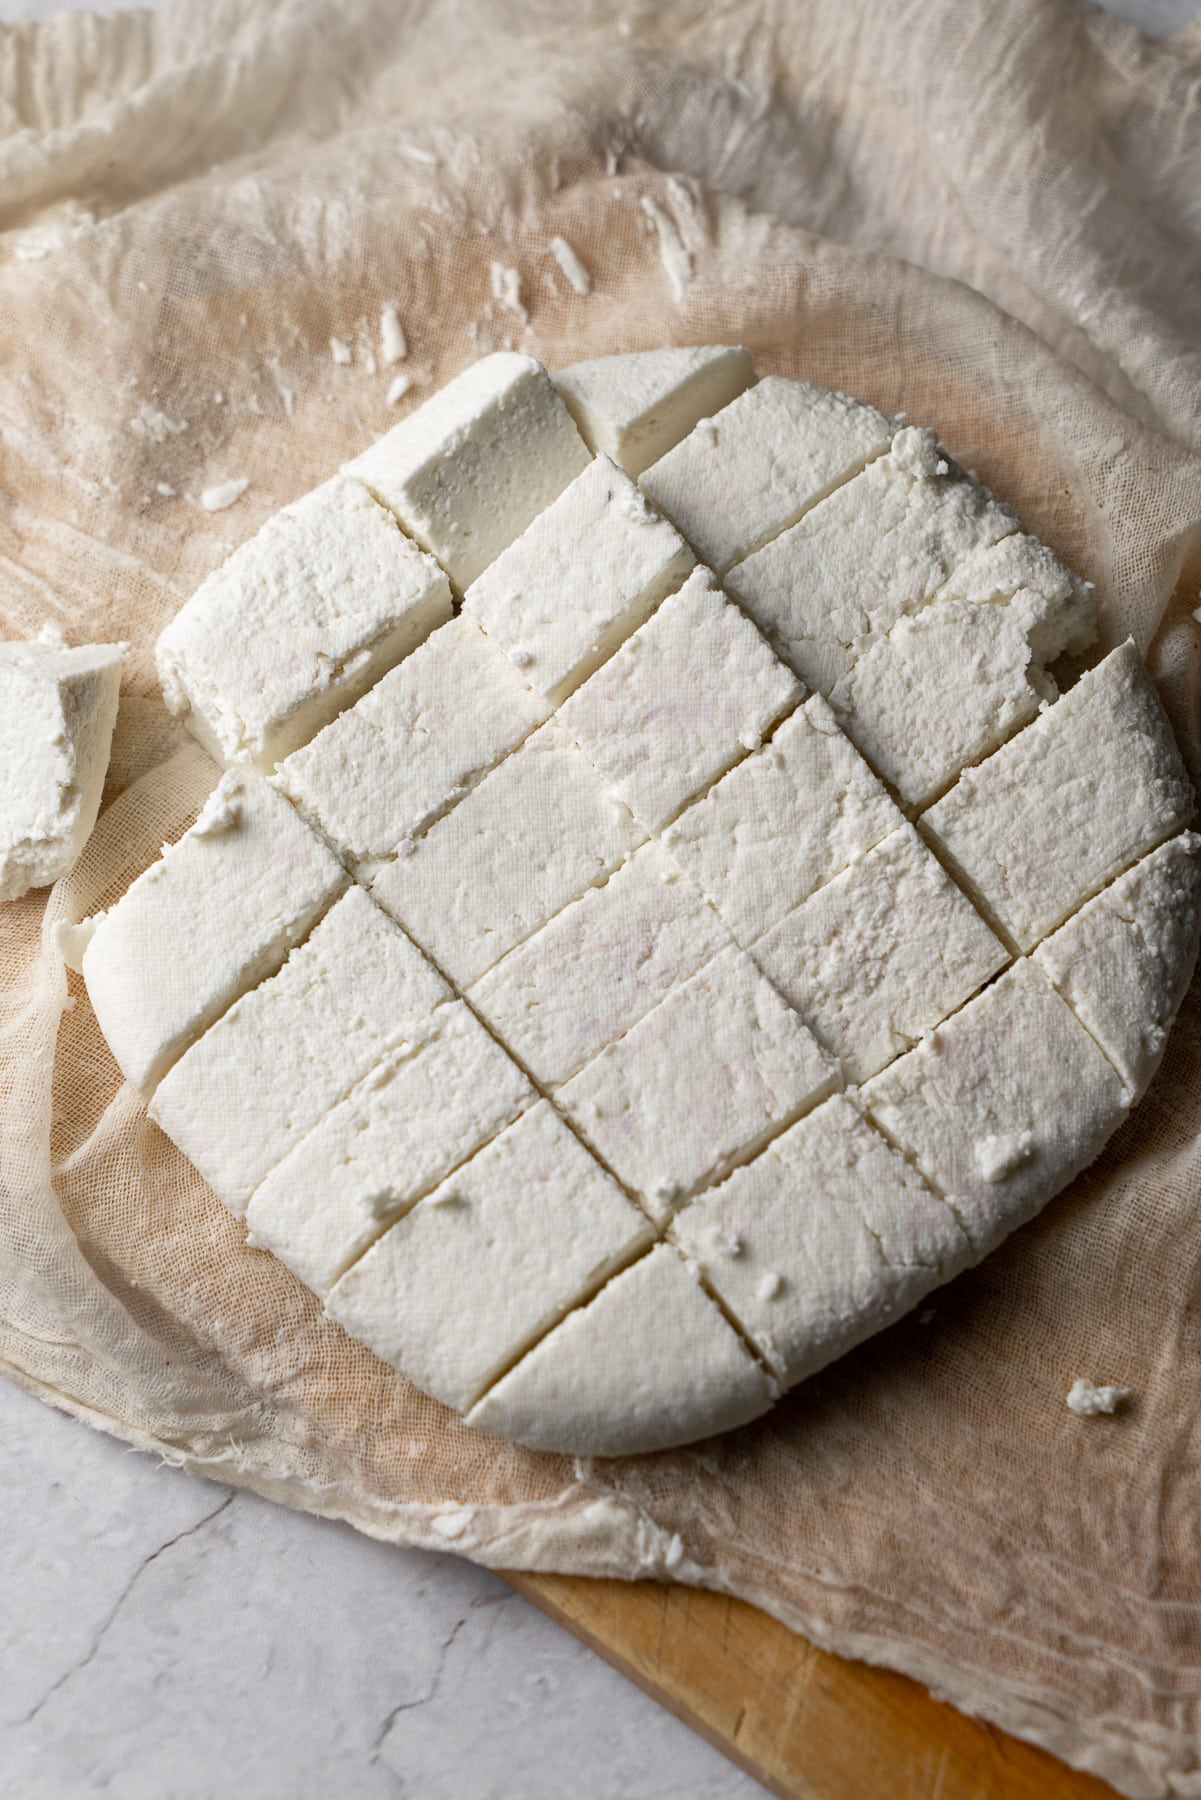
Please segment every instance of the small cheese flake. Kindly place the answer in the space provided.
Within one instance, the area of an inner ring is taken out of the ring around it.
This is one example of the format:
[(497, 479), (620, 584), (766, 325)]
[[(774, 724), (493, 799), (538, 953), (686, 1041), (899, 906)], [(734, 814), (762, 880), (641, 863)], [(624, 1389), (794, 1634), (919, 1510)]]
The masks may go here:
[(392, 379), (387, 392), (387, 402), (389, 406), (395, 406), (407, 395), (413, 384), (413, 377), (406, 373), (399, 373)]
[(592, 283), (589, 271), (571, 244), (561, 236), (555, 236), (550, 239), (549, 248), (563, 274), (576, 294), (580, 296), (587, 296), (591, 291)]
[(516, 646), (507, 652), (509, 662), (515, 667), (522, 669), (529, 667), (534, 660), (530, 652), (523, 648)]
[(490, 265), (490, 282), (493, 299), (523, 324), (528, 323), (528, 313), (521, 299), (521, 277), (519, 271), (494, 260)]
[(40, 629), (37, 635), (37, 642), (55, 649), (65, 649), (67, 645), (66, 637), (62, 627), (57, 621), (47, 620)]
[(975, 1148), (976, 1163), (984, 1181), (992, 1185), (1003, 1181), (1030, 1159), (1034, 1152), (1035, 1146), (1032, 1133), (989, 1135), (980, 1139)]
[(389, 366), (405, 358), (408, 353), (407, 338), (396, 305), (388, 304), (381, 309), (380, 322), (381, 355), (384, 365)]
[(342, 366), (350, 365), (353, 360), (353, 352), (350, 345), (343, 340), (335, 336), (330, 336), (329, 345), (332, 358), (335, 364)]
[(660, 257), (670, 283), (673, 295), (677, 303), (683, 300), (691, 282), (693, 273), (692, 260), (672, 219), (651, 195), (642, 195), (640, 208), (653, 224), (658, 236)]
[(206, 801), (192, 829), (194, 837), (205, 837), (221, 835), (234, 827), (241, 818), (241, 778), (232, 770), (223, 777)]
[(174, 486), (164, 481), (160, 481), (155, 484), (155, 493), (161, 497), (168, 498), (177, 497), (178, 491)]
[(769, 1271), (762, 1276), (757, 1286), (757, 1296), (765, 1301), (771, 1301), (780, 1297), (785, 1285), (783, 1276), (779, 1272)]
[(1067, 1407), (1079, 1417), (1093, 1417), (1103, 1414), (1112, 1415), (1122, 1403), (1129, 1399), (1131, 1390), (1113, 1385), (1094, 1385), (1088, 1378), (1078, 1378), (1073, 1384), (1066, 1398)]
[(760, 732), (748, 728), (739, 733), (739, 742), (742, 747), (749, 752), (754, 752), (760, 749), (763, 743), (763, 738)]
[(243, 496), (250, 486), (250, 478), (241, 477), (222, 480), (210, 485), (203, 490), (200, 497), (200, 503), (203, 509), (209, 512), (216, 512), (229, 508)]

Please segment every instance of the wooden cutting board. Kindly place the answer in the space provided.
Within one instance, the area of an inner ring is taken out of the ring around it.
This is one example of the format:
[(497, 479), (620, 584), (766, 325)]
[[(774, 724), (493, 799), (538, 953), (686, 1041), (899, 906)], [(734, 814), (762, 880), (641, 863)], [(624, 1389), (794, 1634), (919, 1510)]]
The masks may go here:
[(942, 1704), (909, 1678), (823, 1653), (767, 1615), (743, 1602), (683, 1587), (545, 1575), (508, 1574), (510, 1584), (710, 1741), (782, 1800), (1113, 1800), (1113, 1790), (1095, 1778), (1072, 1770), (1048, 1754)]

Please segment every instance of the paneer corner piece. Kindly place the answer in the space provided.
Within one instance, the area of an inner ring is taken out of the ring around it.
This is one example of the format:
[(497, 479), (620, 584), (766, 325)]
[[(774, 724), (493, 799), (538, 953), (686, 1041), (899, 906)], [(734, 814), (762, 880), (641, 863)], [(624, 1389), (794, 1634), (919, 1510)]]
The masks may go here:
[(701, 418), (711, 417), (752, 384), (754, 375), (750, 352), (734, 346), (665, 348), (603, 357), (571, 365), (552, 376), (586, 442), (595, 454), (609, 456), (632, 478), (639, 476), (692, 430)]

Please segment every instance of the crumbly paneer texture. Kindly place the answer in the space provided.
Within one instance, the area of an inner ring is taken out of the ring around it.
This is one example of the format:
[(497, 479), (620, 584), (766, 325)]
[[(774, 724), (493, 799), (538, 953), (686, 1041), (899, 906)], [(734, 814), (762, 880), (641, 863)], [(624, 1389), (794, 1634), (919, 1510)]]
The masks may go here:
[(843, 1096), (835, 1096), (776, 1140), (761, 1156), (684, 1209), (672, 1224), (670, 1234), (754, 1343), (784, 1388), (801, 1381), (907, 1311), (929, 1291), (974, 1260), (972, 1249), (952, 1209)]
[(360, 482), (336, 476), (272, 517), (209, 576), (161, 634), (156, 652), (165, 700), (219, 760), (268, 771), (361, 694), (451, 615), (452, 596), (445, 574), (405, 533)]
[(541, 1084), (557, 1086), (637, 1023), (661, 998), (688, 979), (732, 939), (718, 917), (658, 843), (648, 841), (602, 885), (588, 890), (524, 943), (516, 947), (467, 992), (469, 1000)]
[(733, 945), (719, 954), (558, 1090), (559, 1103), (621, 1182), (640, 1196), (651, 1216), (662, 1224), (678, 1204), (737, 1163), (751, 1158), (770, 1138), (841, 1085), (837, 1065), (741, 949)]
[(626, 807), (609, 796), (590, 761), (553, 719), (480, 783), (464, 801), (376, 877), (371, 891), (461, 987), (466, 987), (586, 889), (605, 879), (645, 837)]
[(903, 825), (778, 923), (752, 947), (756, 963), (809, 1024), (820, 1041), (841, 1060), (848, 1081), (865, 1081), (963, 1002), (1008, 961), (1009, 954), (909, 824)]
[(657, 833), (736, 761), (759, 745), (779, 719), (803, 697), (803, 690), (738, 607), (725, 598), (706, 569), (697, 569), (678, 592), (664, 601), (653, 616), (562, 708), (558, 717), (649, 832)]
[(676, 529), (652, 509), (634, 482), (608, 457), (596, 457), (467, 590), (463, 606), (519, 668), (528, 684), (555, 706), (578, 687), (650, 615), (665, 595), (678, 589), (696, 560)]
[(429, 1021), (414, 1023), (408, 1041), (388, 1053), (269, 1173), (251, 1197), (245, 1218), (253, 1241), (276, 1254), (313, 1290), (322, 1296), (383, 1231), (534, 1101), (535, 1093), (516, 1065), (461, 1001), (437, 1007)]
[(1201, 838), (1189, 831), (1159, 847), (1093, 899), (1038, 948), (1033, 957), (1136, 1094), (1142, 1094), (1158, 1067), (1171, 1026), (1195, 970), (1201, 931)]
[(671, 1246), (662, 1244), (615, 1278), (586, 1306), (573, 1312), (492, 1388), (467, 1416), (470, 1424), (539, 1449), (587, 1455), (620, 1455), (667, 1448), (742, 1425), (765, 1411), (775, 1396), (765, 1374)]
[(587, 464), (590, 454), (545, 370), (531, 356), (500, 351), (474, 363), (354, 460), (342, 472), (359, 477), (419, 543), (437, 558), (460, 591), (465, 590)]
[(18, 899), (32, 888), (47, 887), (71, 871), (89, 836), (99, 809), (118, 706), (124, 643), (83, 646), (71, 649), (50, 640), (0, 644), (0, 902)]
[(239, 999), (169, 1070), (156, 1089), (149, 1114), (193, 1163), (235, 1215), (241, 1217), (256, 1186), (318, 1120), (392, 1047), (402, 1043), (452, 992), (428, 960), (359, 887), (352, 887), (332, 908), (274, 976)]
[(544, 1100), (525, 1113), (396, 1224), (340, 1281), (327, 1299), (328, 1315), (434, 1397), (464, 1413), (513, 1361), (652, 1241), (649, 1223)]
[(548, 717), (549, 709), (472, 617), (461, 616), (446, 623), (360, 700), (281, 765), (276, 778), (280, 787), (359, 865), (380, 861), (394, 853), (403, 839), (420, 835)]
[(1096, 1155), (1127, 1112), (1132, 1096), (1098, 1046), (1038, 968), (1023, 959), (913, 1050), (879, 1074), (861, 1090), (860, 1099), (870, 1118), (914, 1160), (933, 1186), (950, 1200), (978, 1256), (982, 1256), (1035, 1213)]
[(1028, 950), (1133, 861), (1188, 824), (1195, 806), (1192, 790), (1157, 694), (1131, 641), (1116, 649), (1025, 730), (977, 767), (966, 770), (956, 785), (923, 816), (923, 827), (1021, 950)]
[(230, 770), (222, 779), (195, 826), (135, 881), (120, 901), (102, 917), (83, 955), (82, 969), (97, 1020), (125, 1078), (144, 1093), (150, 1092), (169, 1067), (232, 1003), (271, 974), (347, 885), (345, 871), (326, 845), (266, 781)]
[(721, 574), (793, 523), (834, 488), (856, 474), (870, 460), (888, 450), (896, 430), (895, 422), (867, 405), (802, 382), (768, 376), (733, 400), (716, 419), (702, 420), (688, 436), (643, 475), (641, 484), (656, 506), (677, 524), (704, 562)]
[(680, 865), (705, 893), (739, 942), (749, 946), (782, 917), (904, 822), (902, 813), (845, 735), (826, 701), (815, 695), (776, 728), (771, 741), (739, 763), (663, 832), (663, 841)]
[(1049, 547), (1021, 530), (968, 554), (956, 566), (938, 594), (938, 600), (959, 599), (976, 604), (1007, 600), (1023, 591), (1041, 602), (1037, 612), (1031, 607), (1030, 647), (1032, 656), (1041, 664), (1050, 664), (1063, 655), (1081, 656), (1095, 642), (1097, 626), (1095, 595), (1092, 586), (1071, 571)]
[(720, 347), (671, 348), (606, 357), (576, 363), (552, 377), (583, 437), (595, 453), (608, 455), (632, 477), (637, 477), (683, 438), (701, 418), (712, 416), (753, 383), (754, 377), (751, 355), (744, 348)]

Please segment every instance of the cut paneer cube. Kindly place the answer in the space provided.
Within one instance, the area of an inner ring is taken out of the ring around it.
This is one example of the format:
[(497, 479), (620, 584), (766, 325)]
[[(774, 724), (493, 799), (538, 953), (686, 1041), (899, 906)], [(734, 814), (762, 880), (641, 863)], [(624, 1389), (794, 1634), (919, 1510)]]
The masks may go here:
[(767, 1141), (841, 1085), (837, 1065), (743, 950), (731, 944), (558, 1090), (559, 1103), (604, 1161), (660, 1224), (689, 1196), (754, 1155)]
[(404, 529), (438, 560), (460, 592), (465, 590), (588, 463), (590, 453), (544, 368), (528, 355), (500, 351), (473, 364), (342, 469), (359, 479), (396, 515)]
[(268, 771), (350, 704), (452, 614), (452, 595), (444, 572), (404, 532), (361, 483), (337, 476), (274, 515), (205, 580), (159, 637), (157, 668), (167, 702), (218, 760)]
[(453, 810), (377, 874), (371, 891), (460, 987), (467, 987), (586, 889), (604, 880), (645, 837), (626, 807), (609, 795), (588, 759), (553, 718), (493, 771)]
[(784, 1388), (793, 1386), (909, 1310), (929, 1291), (975, 1259), (973, 1250), (951, 1207), (931, 1189), (921, 1175), (865, 1121), (846, 1097), (836, 1095), (773, 1142), (761, 1156), (688, 1206), (674, 1219), (670, 1235), (753, 1342)]
[(650, 834), (657, 833), (744, 754), (759, 747), (777, 721), (803, 698), (803, 690), (738, 607), (725, 598), (707, 570), (699, 569), (560, 710), (560, 720)]
[(339, 1282), (328, 1298), (328, 1315), (434, 1397), (464, 1413), (531, 1345), (651, 1243), (650, 1224), (544, 1100), (531, 1108), (395, 1224)]
[(956, 785), (923, 816), (923, 825), (967, 886), (1022, 951), (1032, 947), (1131, 863), (1188, 824), (1195, 806), (1192, 790), (1157, 694), (1132, 643), (1126, 643), (1089, 671), (1053, 706), (980, 765), (965, 771)]
[(685, 579), (696, 559), (673, 526), (654, 512), (634, 482), (607, 457), (598, 457), (552, 502), (467, 590), (463, 605), (538, 692), (554, 707), (579, 686)]
[(765, 1373), (671, 1245), (661, 1244), (608, 1283), (586, 1306), (572, 1312), (486, 1393), (467, 1416), (471, 1425), (542, 1450), (605, 1456), (663, 1449), (745, 1424), (766, 1410), (775, 1395)]
[(240, 996), (271, 975), (346, 887), (345, 871), (326, 845), (266, 781), (229, 770), (208, 800), (194, 826), (138, 879), (98, 923), (83, 954), (82, 969), (96, 1018), (125, 1078), (148, 1094), (178, 1057)]
[(460, 1000), (438, 1006), (426, 1023), (413, 1025), (409, 1039), (389, 1053), (274, 1167), (252, 1194), (245, 1218), (253, 1242), (273, 1252), (321, 1296), (389, 1225), (535, 1101), (536, 1095), (514, 1062)]
[(750, 353), (743, 348), (717, 347), (669, 348), (604, 357), (574, 364), (552, 376), (586, 442), (595, 453), (610, 456), (630, 477), (636, 477), (680, 441), (702, 419), (717, 413), (755, 380)]
[(706, 418), (642, 475), (642, 486), (655, 505), (678, 526), (703, 562), (721, 574), (790, 526), (821, 499), (890, 448), (897, 424), (872, 407), (805, 383), (768, 376), (730, 402), (716, 418)]
[(164, 1075), (151, 1102), (150, 1115), (197, 1168), (234, 1214), (241, 1217), (257, 1184), (386, 1052), (428, 1028), (428, 1016), (451, 997), (451, 990), (422, 953), (359, 887), (350, 887), (273, 977), (240, 998)]

